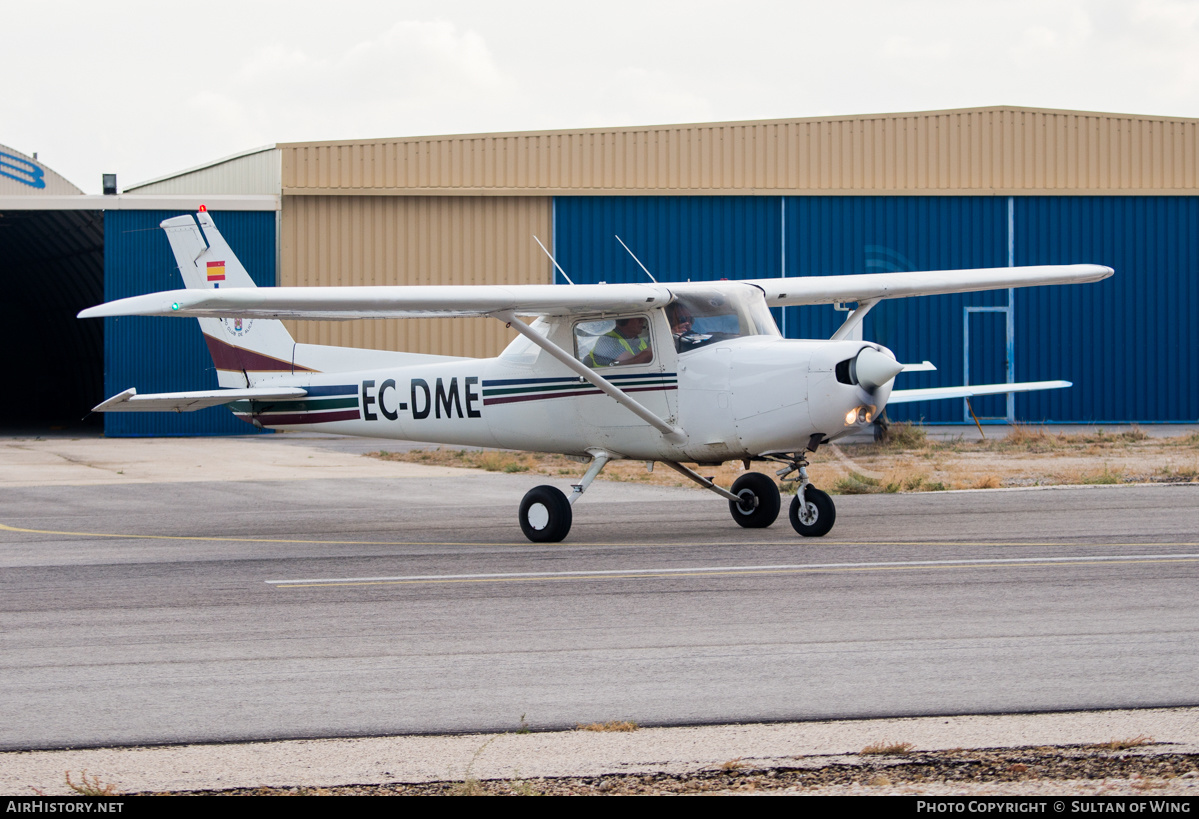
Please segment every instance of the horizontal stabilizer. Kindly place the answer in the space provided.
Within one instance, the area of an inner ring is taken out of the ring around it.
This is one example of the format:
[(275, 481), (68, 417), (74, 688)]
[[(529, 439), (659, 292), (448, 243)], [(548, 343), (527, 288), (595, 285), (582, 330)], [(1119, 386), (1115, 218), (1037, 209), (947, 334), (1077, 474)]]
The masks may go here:
[(307, 396), (307, 390), (295, 387), (277, 387), (273, 388), (256, 388), (226, 389), (138, 395), (135, 388), (125, 390), (94, 407), (94, 412), (159, 412), (164, 411), (189, 412), (242, 400), (276, 400), (299, 399)]
[(887, 402), (888, 405), (918, 401), (946, 399), (1042, 390), (1066, 388), (1072, 386), (1071, 382), (1059, 380), (1051, 381), (1012, 383), (903, 390), (893, 390)]

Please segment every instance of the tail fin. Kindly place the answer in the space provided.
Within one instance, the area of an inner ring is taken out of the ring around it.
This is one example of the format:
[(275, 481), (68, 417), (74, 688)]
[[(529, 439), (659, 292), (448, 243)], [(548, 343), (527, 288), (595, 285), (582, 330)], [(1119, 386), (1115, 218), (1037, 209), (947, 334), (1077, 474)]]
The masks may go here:
[[(296, 342), (280, 321), (264, 319), (228, 319), (202, 318), (198, 320), (218, 374), (218, 382), (221, 387), (241, 388), (254, 386), (266, 377), (310, 370), (294, 363)], [(160, 225), (165, 231), (186, 287), (190, 289), (234, 288), (256, 287), (251, 277), (223, 238), (206, 209), (195, 215), (185, 215), (165, 220)]]

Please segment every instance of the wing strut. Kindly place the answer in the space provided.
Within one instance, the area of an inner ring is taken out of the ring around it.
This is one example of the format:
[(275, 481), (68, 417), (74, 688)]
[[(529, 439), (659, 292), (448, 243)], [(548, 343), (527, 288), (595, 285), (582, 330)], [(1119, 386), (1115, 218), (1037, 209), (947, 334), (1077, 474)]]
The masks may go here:
[(530, 326), (509, 312), (493, 313), (496, 318), (509, 324), (520, 333), (584, 379), (628, 409), (644, 421), (660, 431), (669, 442), (678, 443), (685, 439), (685, 434), (682, 429), (669, 423), (656, 415), (642, 404), (604, 378), (548, 339), (534, 331)]
[(842, 324), (831, 337), (831, 340), (845, 340), (853, 330), (859, 326), (870, 309), (878, 303), (879, 299), (871, 299), (859, 302), (857, 307), (848, 315)]
[(668, 461), (663, 461), (667, 466), (703, 487), (708, 489), (725, 498), (733, 502), (740, 502), (742, 499), (737, 495), (717, 485), (709, 478), (700, 475), (695, 471), (678, 462)]

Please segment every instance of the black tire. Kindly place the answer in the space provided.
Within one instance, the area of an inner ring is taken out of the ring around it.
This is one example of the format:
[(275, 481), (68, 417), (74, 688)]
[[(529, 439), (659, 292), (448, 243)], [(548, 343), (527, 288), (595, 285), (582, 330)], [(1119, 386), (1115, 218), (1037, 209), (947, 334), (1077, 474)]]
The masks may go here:
[(769, 477), (763, 474), (750, 472), (740, 476), (733, 484), (730, 491), (745, 500), (741, 502), (729, 501), (730, 512), (734, 520), (741, 526), (747, 528), (765, 528), (773, 524), (777, 518), (781, 507), (780, 493), (776, 483)]
[(572, 524), (572, 513), (571, 506), (565, 494), (555, 487), (543, 484), (531, 490), (523, 497), (519, 510), (519, 520), (522, 531), (529, 540), (535, 542), (560, 542), (568, 535)]
[(791, 503), (789, 515), (790, 521), (796, 532), (805, 537), (821, 537), (828, 533), (834, 525), (836, 517), (835, 505), (828, 494), (808, 484), (804, 494), (806, 502), (802, 502), (798, 493)]

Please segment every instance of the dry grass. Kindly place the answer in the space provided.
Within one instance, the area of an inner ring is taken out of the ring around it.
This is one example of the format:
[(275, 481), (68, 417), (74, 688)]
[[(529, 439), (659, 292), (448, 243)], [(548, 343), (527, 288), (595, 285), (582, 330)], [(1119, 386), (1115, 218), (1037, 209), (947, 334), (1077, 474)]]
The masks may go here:
[[(375, 458), (440, 466), (480, 469), (488, 471), (513, 473), (524, 472), (572, 481), (580, 479), (588, 467), (585, 462), (563, 455), (539, 453), (521, 453), (499, 450), (468, 450), (444, 448), (397, 452), (380, 451), (368, 454)], [(601, 480), (642, 483), (661, 486), (692, 487), (696, 485), (663, 465), (657, 464), (653, 472), (648, 472), (644, 461), (615, 461), (609, 463), (601, 474)], [(706, 476), (713, 477), (718, 484), (729, 486), (743, 471), (739, 460), (714, 467), (700, 467), (696, 470)], [(778, 466), (769, 463), (756, 465), (759, 470), (772, 474)]]
[(1193, 466), (1176, 466), (1172, 464), (1168, 464), (1162, 467), (1159, 474), (1164, 482), (1193, 482), (1199, 480), (1199, 461)]
[(928, 444), (926, 431), (921, 426), (905, 423), (897, 423), (891, 425), (887, 431), (883, 440), (878, 444), (881, 448), (905, 450), (922, 447)]
[[(989, 429), (987, 441), (930, 440), (920, 426), (894, 424), (886, 443), (837, 444), (821, 447), (808, 471), (814, 484), (834, 494), (870, 494), (1051, 485), (1073, 485), (1154, 482), (1199, 482), (1199, 432), (1169, 438), (1153, 437), (1136, 428), (1112, 433), (1099, 429), (1078, 433), (1056, 433), (1044, 427), (1018, 425), (1008, 428), (1006, 437), (999, 437), (1002, 428)], [(569, 456), (493, 451), (444, 448), (373, 454), (377, 458), (427, 464), (549, 476), (559, 481), (577, 481), (586, 470), (586, 464)], [(694, 484), (661, 464), (651, 473), (642, 461), (617, 461), (608, 464), (601, 475), (602, 480), (697, 488)], [(700, 467), (698, 471), (727, 487), (744, 471), (740, 462), (730, 462), (717, 467)], [(770, 462), (756, 462), (750, 468), (772, 476), (780, 465)], [(786, 483), (780, 488), (793, 493), (795, 483)]]
[[(837, 472), (832, 485), (851, 492), (924, 491), (935, 488), (976, 489), (1044, 485), (1069, 485), (1199, 481), (1199, 432), (1168, 438), (1152, 437), (1137, 427), (1112, 433), (1099, 428), (1077, 433), (1055, 433), (1046, 428), (1019, 425), (1008, 428), (1006, 438), (991, 432), (988, 440), (931, 440), (902, 429), (898, 423), (892, 429), (896, 433), (887, 444), (848, 444), (839, 447), (842, 454), (832, 465)], [(854, 478), (855, 473), (881, 477), (876, 485)], [(912, 480), (915, 475), (924, 478), (919, 482)]]
[(873, 743), (866, 746), (859, 752), (862, 755), (902, 755), (910, 753), (915, 747), (911, 742), (898, 742), (885, 740), (879, 742)]
[(103, 783), (96, 775), (89, 777), (85, 769), (80, 774), (80, 783), (72, 781), (70, 770), (65, 772), (65, 782), (69, 789), (80, 795), (93, 797), (114, 796), (120, 794), (114, 783)]
[(745, 764), (742, 757), (738, 757), (726, 761), (719, 766), (719, 770), (726, 772), (735, 772), (744, 768)]
[(1103, 750), (1118, 751), (1154, 744), (1155, 742), (1154, 738), (1145, 734), (1141, 734), (1136, 736), (1122, 739), (1113, 739), (1108, 742), (1096, 744), (1090, 747)]
[(1081, 476), (1079, 482), (1088, 485), (1104, 485), (1117, 484), (1123, 482), (1122, 473), (1111, 471), (1106, 464), (1101, 472), (1086, 473)]
[(576, 728), (581, 731), (606, 732), (632, 732), (639, 729), (638, 723), (630, 721), (624, 721), (615, 720), (601, 723), (579, 724)]
[(456, 796), (482, 796), (487, 795), (487, 791), (478, 778), (468, 777), (458, 783), (456, 783), (450, 788), (449, 795)]

